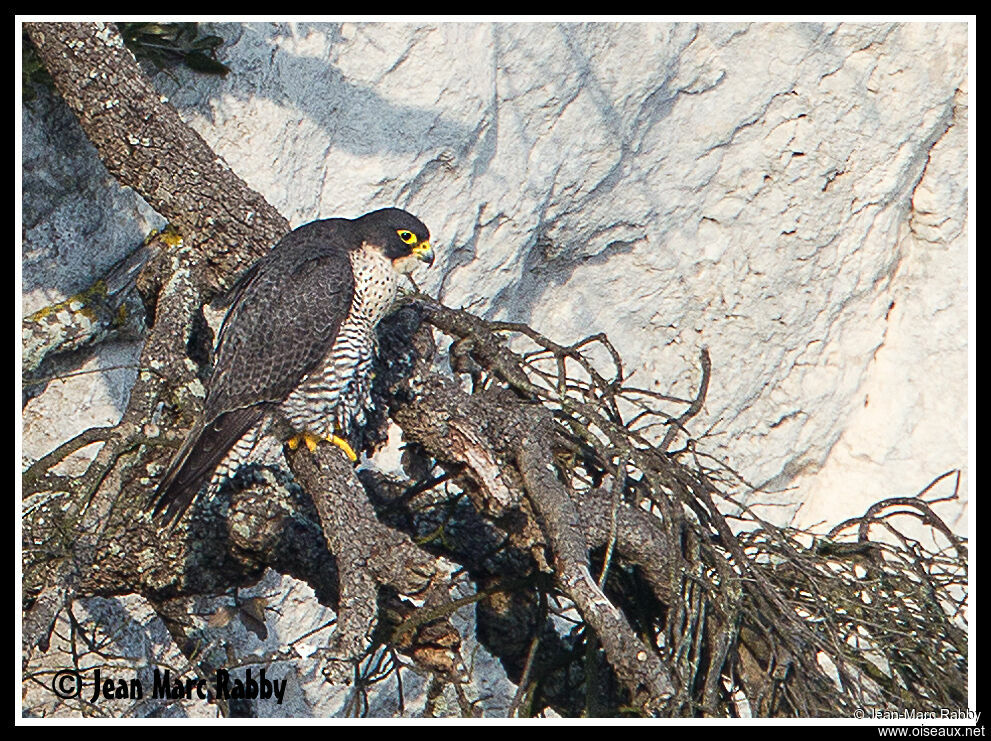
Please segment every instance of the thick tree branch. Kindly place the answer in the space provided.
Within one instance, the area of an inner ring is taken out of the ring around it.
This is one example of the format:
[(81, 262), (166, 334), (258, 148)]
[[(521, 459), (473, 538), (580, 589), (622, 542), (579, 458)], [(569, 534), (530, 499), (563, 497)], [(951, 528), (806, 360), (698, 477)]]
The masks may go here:
[(337, 559), (340, 592), (337, 630), (327, 654), (331, 664), (326, 672), (331, 681), (349, 681), (355, 663), (370, 642), (377, 620), (378, 585), (390, 585), (400, 593), (427, 598), (429, 604), (444, 598), (438, 591), (444, 588), (443, 578), (447, 571), (413, 543), (407, 535), (389, 528), (379, 521), (352, 466), (335, 446), (322, 444), (312, 456), (304, 447), (289, 452), (287, 458), (297, 479), (307, 491), (312, 492), (328, 547)]
[(184, 124), (175, 109), (156, 91), (111, 23), (25, 23), (25, 29), (65, 101), (74, 112), (109, 172), (123, 184), (133, 188), (157, 212), (167, 219), (200, 255), (205, 275), (211, 285), (225, 285), (290, 229), (287, 221), (228, 167), (197, 133)]
[(650, 713), (660, 710), (676, 691), (670, 672), (662, 663), (653, 646), (646, 646), (639, 641), (620, 611), (602, 592), (591, 575), (588, 566), (588, 544), (576, 508), (548, 462), (551, 458), (549, 438), (553, 433), (546, 419), (539, 421), (531, 419), (526, 421), (538, 423), (526, 432), (522, 426), (517, 428), (520, 435), (517, 452), (517, 459), (528, 496), (548, 536), (554, 555), (554, 568), (558, 585), (566, 595), (572, 599), (603, 645), (610, 663), (621, 679), (631, 689), (636, 704)]

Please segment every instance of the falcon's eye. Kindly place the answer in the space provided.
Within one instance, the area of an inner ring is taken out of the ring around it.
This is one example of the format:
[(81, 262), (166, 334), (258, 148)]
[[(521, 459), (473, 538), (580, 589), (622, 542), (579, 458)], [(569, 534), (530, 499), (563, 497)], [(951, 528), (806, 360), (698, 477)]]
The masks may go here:
[(407, 244), (411, 245), (416, 244), (417, 240), (416, 236), (411, 232), (407, 230), (397, 230), (397, 233), (402, 241)]

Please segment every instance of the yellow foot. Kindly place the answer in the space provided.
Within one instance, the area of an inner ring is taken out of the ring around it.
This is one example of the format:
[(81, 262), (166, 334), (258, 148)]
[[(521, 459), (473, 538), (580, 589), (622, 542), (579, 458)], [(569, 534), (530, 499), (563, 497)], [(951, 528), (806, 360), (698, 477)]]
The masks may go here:
[[(301, 440), (303, 441), (310, 452), (314, 452), (321, 438), (308, 432), (304, 432), (302, 435), (294, 436), (288, 440), (288, 444), (291, 450), (297, 449)], [(339, 436), (333, 434), (328, 438), (324, 439), (340, 448), (351, 462), (357, 461), (357, 456), (347, 441)]]
[(293, 437), (288, 440), (288, 444), (291, 450), (295, 450), (299, 445), (300, 441), (303, 441), (310, 452), (314, 452), (320, 438), (308, 432), (304, 432), (302, 435), (298, 435)]
[(331, 435), (330, 440), (329, 441), (340, 448), (351, 462), (357, 462), (357, 455), (346, 440), (336, 435)]

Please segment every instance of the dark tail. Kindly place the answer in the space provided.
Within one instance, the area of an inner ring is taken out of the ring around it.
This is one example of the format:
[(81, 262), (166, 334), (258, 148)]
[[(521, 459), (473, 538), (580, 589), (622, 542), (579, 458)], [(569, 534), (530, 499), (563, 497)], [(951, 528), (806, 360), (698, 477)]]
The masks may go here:
[(225, 412), (203, 426), (198, 432), (193, 430), (177, 454), (156, 491), (155, 518), (165, 513), (161, 518), (161, 526), (167, 526), (182, 516), (200, 490), (211, 478), (216, 468), (234, 445), (264, 414), (263, 406), (258, 405)]

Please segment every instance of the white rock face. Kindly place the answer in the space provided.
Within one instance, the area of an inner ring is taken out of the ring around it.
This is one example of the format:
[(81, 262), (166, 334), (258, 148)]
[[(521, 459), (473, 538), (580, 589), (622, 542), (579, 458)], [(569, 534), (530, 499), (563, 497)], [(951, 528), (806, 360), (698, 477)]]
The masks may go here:
[[(160, 74), (155, 82), (222, 158), (296, 225), (335, 215), (354, 216), (386, 204), (405, 207), (430, 225), (439, 256), (432, 271), (416, 275), (422, 288), (486, 316), (524, 321), (564, 344), (603, 330), (622, 353), (633, 384), (687, 398), (697, 390), (699, 347), (712, 353), (712, 380), (705, 410), (690, 426), (698, 434), (712, 428), (699, 447), (731, 464), (746, 480), (781, 495), (751, 494), (747, 501), (787, 503), (761, 512), (776, 521), (839, 521), (885, 496), (912, 495), (945, 470), (967, 467), (968, 36), (966, 24), (341, 24), (217, 24), (211, 29), (229, 40), (219, 55), (234, 71), (223, 80), (176, 72), (180, 85)], [(144, 234), (146, 212), (105, 197), (89, 204), (101, 220), (118, 222), (113, 245), (75, 237), (60, 201), (93, 184), (43, 180), (47, 164), (29, 150), (53, 122), (29, 110), (24, 116), (25, 166), (44, 187), (24, 195), (41, 199), (52, 214), (25, 226), (25, 308), (44, 304), (100, 275), (101, 261), (84, 280), (78, 261), (64, 277), (41, 251), (127, 250)], [(31, 403), (25, 416), (52, 420), (60, 409), (45, 398)], [(950, 513), (955, 528), (966, 532), (965, 508)]]

